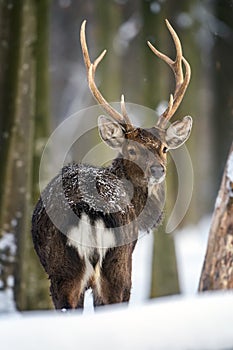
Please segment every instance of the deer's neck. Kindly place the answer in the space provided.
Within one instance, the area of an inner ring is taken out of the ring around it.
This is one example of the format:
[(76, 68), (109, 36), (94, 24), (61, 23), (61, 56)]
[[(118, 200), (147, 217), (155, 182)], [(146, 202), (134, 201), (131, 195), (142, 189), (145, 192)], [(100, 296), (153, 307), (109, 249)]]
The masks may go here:
[(149, 188), (149, 184), (140, 172), (138, 172), (138, 168), (131, 164), (126, 160), (118, 156), (112, 163), (109, 169), (110, 171), (123, 181), (126, 180), (126, 191), (130, 192), (131, 202), (134, 208), (139, 224), (139, 228), (143, 230), (147, 230), (159, 224), (162, 218), (165, 198), (165, 189), (164, 182), (156, 185), (154, 185), (152, 189)]
[(147, 195), (148, 195), (148, 183), (149, 182), (145, 181), (144, 175), (141, 169), (135, 164), (119, 156), (119, 157), (115, 158), (112, 163), (109, 169), (110, 171), (120, 179), (123, 179), (128, 181), (134, 189), (135, 190), (136, 188)]

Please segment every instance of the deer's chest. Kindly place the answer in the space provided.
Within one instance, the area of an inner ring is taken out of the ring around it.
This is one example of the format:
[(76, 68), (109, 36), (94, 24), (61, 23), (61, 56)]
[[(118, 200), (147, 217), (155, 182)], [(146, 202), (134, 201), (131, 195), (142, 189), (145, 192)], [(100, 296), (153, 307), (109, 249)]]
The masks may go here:
[(93, 267), (98, 263), (101, 265), (106, 253), (108, 249), (114, 247), (116, 243), (114, 231), (105, 227), (103, 221), (98, 220), (94, 223), (92, 223), (86, 214), (82, 214), (78, 226), (72, 227), (68, 230), (67, 234), (68, 240), (67, 244), (74, 247), (77, 251), (80, 257), (85, 260), (86, 266), (90, 263)]

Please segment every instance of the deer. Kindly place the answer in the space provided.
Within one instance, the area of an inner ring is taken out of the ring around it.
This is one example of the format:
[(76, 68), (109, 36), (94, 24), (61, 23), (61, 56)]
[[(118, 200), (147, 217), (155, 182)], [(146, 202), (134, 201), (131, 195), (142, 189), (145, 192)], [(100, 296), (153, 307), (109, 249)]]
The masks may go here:
[[(158, 226), (163, 221), (164, 211), (167, 152), (184, 144), (189, 137), (192, 126), (192, 117), (186, 116), (171, 123), (169, 122), (182, 101), (190, 81), (191, 73), (190, 65), (183, 55), (180, 39), (167, 19), (166, 24), (174, 43), (177, 57), (173, 60), (158, 50), (148, 41), (147, 43), (152, 52), (172, 69), (175, 79), (175, 92), (170, 95), (168, 106), (151, 128), (143, 128), (134, 126), (129, 118), (123, 94), (121, 97), (120, 112), (109, 104), (96, 85), (95, 78), (96, 69), (106, 54), (106, 49), (93, 61), (91, 61), (86, 39), (86, 20), (83, 20), (80, 31), (80, 40), (84, 62), (86, 67), (88, 85), (93, 97), (107, 114), (98, 117), (98, 131), (103, 142), (119, 153), (109, 166), (98, 167), (87, 164), (70, 164), (63, 167), (58, 175), (54, 177), (42, 192), (32, 214), (32, 237), (35, 250), (44, 269), (50, 280), (50, 292), (55, 309), (83, 309), (85, 291), (91, 287), (94, 307), (111, 304), (129, 302), (131, 293), (132, 255), (140, 232), (148, 232)], [(56, 216), (56, 223), (52, 220)]]

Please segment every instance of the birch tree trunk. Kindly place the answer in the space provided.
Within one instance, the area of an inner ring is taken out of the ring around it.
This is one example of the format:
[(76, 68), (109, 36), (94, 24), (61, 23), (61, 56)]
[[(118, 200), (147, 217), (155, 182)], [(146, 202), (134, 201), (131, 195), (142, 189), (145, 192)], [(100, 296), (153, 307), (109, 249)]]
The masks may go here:
[(210, 230), (207, 250), (199, 285), (199, 291), (226, 289), (233, 289), (233, 142), (229, 154), (226, 164), (218, 196), (216, 200), (215, 209)]

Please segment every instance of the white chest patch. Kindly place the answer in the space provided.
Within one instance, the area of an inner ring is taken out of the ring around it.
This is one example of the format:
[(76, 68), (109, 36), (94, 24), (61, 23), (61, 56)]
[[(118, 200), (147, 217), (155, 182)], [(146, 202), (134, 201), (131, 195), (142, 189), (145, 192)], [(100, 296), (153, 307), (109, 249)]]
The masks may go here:
[(108, 249), (114, 247), (116, 244), (114, 233), (112, 229), (107, 229), (101, 220), (96, 221), (94, 225), (92, 225), (87, 215), (83, 214), (79, 222), (78, 227), (72, 227), (67, 233), (68, 240), (67, 244), (76, 248), (80, 257), (85, 260), (86, 269), (83, 284), (84, 286), (95, 272), (92, 265), (90, 261), (94, 253), (98, 252), (99, 256), (99, 266), (101, 267), (102, 262)]

